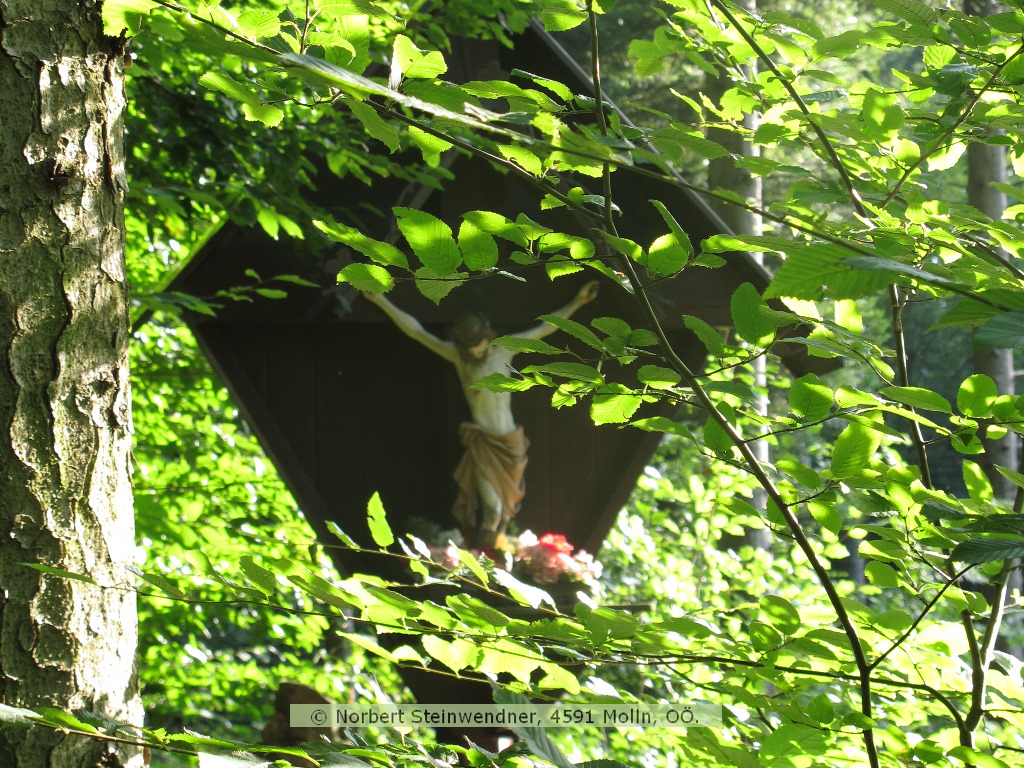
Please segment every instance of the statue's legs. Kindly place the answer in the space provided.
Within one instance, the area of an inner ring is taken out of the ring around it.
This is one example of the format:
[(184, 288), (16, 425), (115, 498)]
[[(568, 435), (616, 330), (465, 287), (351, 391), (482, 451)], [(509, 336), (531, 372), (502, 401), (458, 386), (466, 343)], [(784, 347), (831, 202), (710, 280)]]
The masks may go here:
[(480, 508), (478, 512), (476, 543), (479, 546), (493, 546), (497, 535), (503, 532), (508, 520), (504, 519), (501, 496), (491, 483), (484, 477), (483, 473), (476, 472), (476, 483), (480, 501)]

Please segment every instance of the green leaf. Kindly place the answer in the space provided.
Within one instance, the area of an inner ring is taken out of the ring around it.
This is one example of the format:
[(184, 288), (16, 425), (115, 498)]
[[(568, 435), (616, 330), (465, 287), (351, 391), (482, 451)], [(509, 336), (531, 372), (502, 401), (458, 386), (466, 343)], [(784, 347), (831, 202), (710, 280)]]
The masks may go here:
[(457, 552), (460, 563), (471, 571), (474, 576), (485, 586), (488, 582), (487, 572), (472, 553), (458, 547)]
[(621, 384), (608, 384), (599, 388), (594, 394), (591, 409), (591, 416), (595, 424), (622, 423), (628, 422), (640, 405), (642, 397)]
[(755, 651), (763, 653), (768, 652), (777, 648), (783, 643), (783, 637), (777, 630), (768, 624), (756, 620), (751, 622), (750, 621), (749, 634), (751, 644)]
[[(706, 448), (716, 454), (727, 456), (732, 454), (734, 445), (728, 434), (713, 417), (709, 416), (705, 424), (703, 432), (703, 443)], [(724, 404), (720, 404), (719, 409), (731, 422), (735, 417), (731, 408)]]
[(415, 284), (420, 293), (437, 305), (445, 297), (465, 281), (465, 276), (458, 274), (448, 274), (442, 275), (428, 267), (424, 266), (415, 270)]
[(1001, 466), (996, 465), (995, 468), (1001, 475), (1019, 487), (1024, 488), (1024, 474)]
[(832, 58), (845, 59), (851, 55), (858, 52), (862, 47), (866, 33), (864, 30), (849, 30), (839, 34), (816, 41), (812, 47), (812, 51), (816, 59)]
[[(824, 503), (811, 500), (808, 504), (808, 509), (811, 513), (812, 517), (824, 528), (834, 533), (838, 533), (842, 529), (843, 523), (842, 517), (839, 513), (834, 504)], [(818, 487), (815, 485), (807, 485), (808, 489)]]
[[(827, 296), (834, 299), (854, 299), (873, 294), (885, 288), (896, 279), (896, 273), (880, 269), (876, 271), (862, 266), (854, 259), (848, 259), (849, 249), (830, 243), (817, 243), (790, 254), (776, 272), (768, 288), (763, 295), (767, 298), (789, 297), (798, 299), (819, 300)], [(879, 266), (877, 260), (869, 258), (864, 261), (871, 267)]]
[(445, 601), (461, 618), (481, 623), (493, 630), (507, 626), (512, 620), (502, 612), (478, 599), (464, 594), (448, 596)]
[(956, 546), (951, 555), (953, 561), (983, 563), (1024, 557), (1024, 537), (1019, 536), (1000, 538), (993, 536), (971, 539)]
[(530, 240), (520, 226), (500, 214), (486, 211), (471, 211), (463, 214), (464, 220), (470, 222), (480, 230), (514, 243), (523, 248), (529, 247)]
[(124, 34), (131, 36), (137, 35), (141, 29), (144, 20), (154, 8), (158, 7), (156, 3), (151, 0), (106, 0), (102, 5), (102, 13), (104, 28), (104, 34), (110, 37), (118, 37)]
[(327, 222), (320, 220), (314, 220), (313, 224), (322, 232), (334, 241), (345, 244), (366, 256), (376, 263), (386, 266), (395, 266), (404, 269), (409, 269), (409, 264), (407, 258), (401, 251), (391, 244), (375, 240), (366, 236), (356, 229), (334, 222)]
[(260, 40), (274, 37), (280, 32), (281, 24), (278, 14), (273, 11), (263, 10), (250, 10), (242, 13), (238, 16), (237, 21), (240, 33), (255, 40)]
[(989, 754), (973, 748), (965, 746), (956, 746), (947, 753), (947, 756), (962, 761), (965, 765), (969, 765), (975, 768), (1013, 768), (1010, 764)]
[(721, 333), (703, 320), (697, 317), (690, 315), (684, 315), (683, 320), (686, 327), (695, 334), (711, 355), (717, 357), (721, 357), (724, 352), (725, 343)]
[(668, 277), (674, 275), (685, 267), (692, 250), (688, 240), (681, 243), (674, 234), (669, 233), (659, 236), (652, 244), (646, 256), (642, 256), (639, 260), (654, 277)]
[(522, 147), (511, 145), (501, 145), (498, 150), (504, 158), (513, 162), (529, 173), (535, 176), (542, 176), (544, 169), (541, 159), (534, 153)]
[(382, 267), (375, 264), (352, 263), (342, 269), (338, 276), (338, 281), (350, 283), (359, 290), (377, 294), (389, 291), (394, 285), (394, 280), (388, 271)]
[(269, 596), (273, 596), (277, 591), (278, 584), (276, 575), (269, 570), (255, 562), (250, 555), (243, 555), (239, 560), (239, 566), (241, 570), (258, 590)]
[(692, 442), (695, 442), (693, 436), (685, 426), (666, 417), (659, 416), (647, 418), (639, 419), (631, 423), (632, 426), (646, 431), (677, 435), (686, 438)]
[(320, 288), (319, 284), (301, 277), (301, 276), (290, 274), (283, 274), (279, 275), (275, 275), (272, 280), (284, 282), (305, 287)]
[(96, 581), (90, 577), (83, 574), (75, 573), (54, 567), (36, 563), (22, 563), (22, 565), (42, 573), (63, 578), (79, 581), (93, 585), (97, 585)]
[(184, 601), (188, 599), (186, 594), (173, 582), (169, 579), (159, 574), (140, 571), (136, 571), (136, 575), (145, 582), (155, 587), (173, 598)]
[(998, 392), (995, 382), (989, 376), (982, 374), (975, 374), (965, 379), (958, 390), (957, 399), (958, 410), (965, 416), (972, 418), (985, 418), (992, 415), (992, 405), (998, 396)]
[(760, 598), (759, 603), (762, 611), (772, 625), (785, 635), (795, 635), (802, 625), (799, 613), (795, 607), (787, 600), (777, 596), (767, 595)]
[(368, 525), (372, 538), (379, 547), (385, 548), (394, 543), (394, 536), (388, 523), (383, 505), (378, 492), (374, 492), (367, 505)]
[(416, 46), (411, 39), (399, 33), (394, 40), (390, 80), (389, 84), (391, 88), (397, 88), (403, 78), (426, 79), (431, 79), (447, 71), (447, 67), (442, 54), (438, 51), (423, 51)]
[(682, 160), (684, 151), (693, 152), (705, 159), (715, 159), (730, 156), (730, 152), (720, 144), (708, 139), (695, 129), (682, 127), (678, 124), (655, 131), (651, 138), (652, 145), (671, 159), (677, 161)]
[(446, 119), (458, 124), (514, 139), (519, 135), (491, 123), (498, 115), (479, 108), (475, 109), (472, 118), (431, 102), (407, 96), (399, 91), (384, 86), (366, 77), (312, 56), (295, 53), (287, 53), (276, 57), (276, 62), (293, 71), (302, 79), (315, 85), (328, 85), (361, 100), (369, 95), (378, 95), (412, 109)]
[(462, 263), (462, 256), (450, 227), (438, 218), (427, 212), (401, 207), (396, 207), (392, 210), (397, 218), (398, 227), (423, 265), (440, 276), (453, 275)]
[(610, 337), (620, 339), (626, 341), (633, 334), (633, 330), (630, 325), (620, 318), (610, 317), (600, 317), (594, 319), (591, 323), (592, 327), (606, 334)]
[(776, 461), (776, 465), (779, 470), (808, 488), (813, 489), (821, 486), (823, 481), (817, 472), (812, 468), (805, 465), (802, 461), (781, 458)]
[(354, 549), (360, 549), (359, 545), (349, 536), (343, 532), (336, 522), (329, 520), (327, 520), (325, 524), (329, 532), (331, 533), (341, 541), (344, 546)]
[(868, 134), (871, 138), (880, 143), (888, 143), (893, 139), (905, 123), (906, 118), (904, 112), (899, 106), (895, 94), (886, 93), (870, 88), (865, 95), (861, 112), (861, 118)]
[(763, 738), (757, 755), (763, 768), (792, 768), (821, 764), (815, 757), (823, 754), (827, 748), (826, 731), (797, 723), (785, 722)]
[(495, 339), (492, 343), (503, 348), (516, 353), (533, 353), (553, 355), (558, 354), (565, 354), (565, 350), (555, 347), (541, 339), (525, 338), (513, 336), (503, 336)]
[(545, 88), (556, 94), (556, 96), (564, 101), (571, 101), (573, 98), (572, 90), (563, 83), (530, 73), (519, 69), (515, 69), (510, 73), (512, 78), (526, 78), (531, 80), (536, 84)]
[(742, 236), (730, 235), (714, 235), (704, 240), (702, 244), (702, 250), (712, 253), (720, 253), (732, 251), (751, 252), (774, 251), (785, 254), (799, 250), (807, 245), (797, 241), (777, 236), (758, 236), (746, 235)]
[(801, 416), (807, 421), (813, 422), (818, 421), (826, 417), (832, 409), (834, 398), (832, 390), (827, 386), (814, 374), (807, 374), (794, 380), (790, 388), (789, 397), (790, 407), (794, 413)]
[[(957, 288), (958, 284), (955, 280), (949, 279), (922, 269), (908, 265), (892, 259), (872, 256), (856, 256), (842, 259), (842, 265), (864, 271), (881, 271), (888, 275), (903, 275), (912, 278), (921, 283), (945, 287)], [(887, 282), (895, 282), (891, 277)]]
[(439, 661), (454, 672), (458, 672), (474, 663), (479, 654), (479, 649), (473, 644), (465, 640), (457, 639), (451, 642), (446, 641), (435, 635), (427, 634), (422, 637), (423, 648), (430, 656)]
[(43, 722), (50, 725), (60, 728), (78, 731), (86, 733), (98, 733), (97, 728), (80, 720), (72, 714), (59, 709), (48, 707), (40, 707), (37, 712)]
[(937, 393), (930, 390), (916, 387), (884, 387), (879, 390), (881, 395), (889, 399), (917, 409), (942, 412), (948, 414), (952, 413), (952, 408), (948, 400)]
[(927, 27), (938, 22), (936, 11), (924, 3), (917, 0), (873, 0), (876, 7), (912, 23)]
[(288, 294), (287, 291), (279, 289), (263, 288), (254, 289), (255, 293), (265, 298), (277, 300), (287, 298)]
[[(675, 241), (685, 254), (687, 259), (693, 255), (694, 249), (688, 234), (679, 224), (675, 218), (665, 205), (660, 200), (650, 200), (651, 203), (659, 213), (674, 237)], [(657, 271), (649, 263), (647, 268)], [(681, 268), (680, 264), (673, 272)]]
[[(537, 727), (512, 726), (512, 730), (521, 740), (525, 741), (531, 754), (535, 755), (559, 768), (577, 768), (563, 753), (550, 737), (546, 729)], [(496, 703), (503, 704), (527, 705), (531, 703), (530, 699), (521, 694), (512, 692), (492, 684), (493, 697)]]
[(896, 570), (891, 566), (887, 564), (872, 560), (865, 565), (865, 575), (870, 583), (883, 588), (894, 588), (898, 587), (899, 583)]
[(1024, 349), (1024, 311), (1018, 311), (1003, 313), (989, 319), (975, 331), (974, 342), (978, 345), (998, 349)]
[(570, 379), (599, 385), (604, 382), (604, 376), (595, 368), (581, 363), (563, 362), (558, 362), (541, 365), (525, 367), (524, 373), (546, 373)]
[(653, 365), (644, 365), (638, 370), (637, 375), (639, 381), (648, 386), (655, 389), (671, 389), (680, 383), (681, 379), (680, 375), (676, 371), (666, 368)]
[(776, 326), (763, 311), (767, 305), (755, 287), (750, 283), (743, 283), (732, 295), (730, 306), (734, 327), (741, 338), (757, 346), (762, 346), (769, 343), (774, 336)]
[(640, 245), (629, 239), (613, 236), (599, 229), (598, 234), (619, 253), (629, 258), (634, 261), (641, 262), (644, 257), (644, 251)]
[(867, 468), (881, 441), (881, 434), (877, 431), (859, 423), (855, 422), (848, 425), (842, 432), (834, 445), (830, 467), (834, 477), (841, 479), (854, 477)]
[(991, 501), (994, 497), (994, 492), (991, 483), (980, 465), (973, 461), (963, 460), (962, 465), (962, 473), (965, 484), (971, 499), (977, 502)]
[(438, 167), (441, 154), (452, 147), (451, 143), (426, 132), (414, 126), (409, 126), (408, 135), (411, 140), (421, 151), (425, 163), (432, 168)]
[(601, 340), (588, 328), (581, 324), (561, 316), (553, 314), (546, 314), (539, 317), (540, 320), (551, 325), (583, 342), (599, 351), (604, 351), (604, 346)]
[(199, 79), (200, 84), (207, 88), (218, 91), (242, 103), (258, 103), (259, 97), (251, 86), (239, 82), (221, 72), (206, 72)]
[(257, 221), (270, 238), (277, 240), (280, 226), (278, 217), (275, 211), (271, 208), (263, 207), (257, 212)]
[(538, 14), (546, 32), (559, 32), (575, 28), (587, 20), (587, 13), (580, 9), (576, 0), (539, 0), (534, 6), (538, 8)]
[(607, 608), (599, 608), (595, 610), (577, 610), (583, 624), (595, 643), (603, 643), (610, 639), (617, 640), (630, 638), (637, 634), (641, 627), (640, 620), (626, 612)]
[(476, 381), (473, 386), (475, 388), (483, 388), (493, 391), (503, 391), (518, 392), (525, 391), (537, 385), (534, 381), (526, 379), (512, 378), (499, 373), (494, 373), (486, 376)]
[(492, 578), (506, 589), (511, 597), (522, 605), (528, 605), (536, 610), (542, 603), (546, 603), (554, 607), (554, 601), (548, 592), (535, 586), (528, 585), (520, 581), (503, 569), (497, 568), (492, 572)]
[(497, 245), (493, 237), (468, 220), (464, 220), (459, 229), (458, 244), (468, 269), (481, 271), (493, 268), (498, 260), (499, 254)]
[(400, 149), (401, 143), (400, 135), (397, 129), (382, 119), (375, 109), (366, 103), (350, 99), (343, 102), (353, 113), (362, 125), (366, 132), (387, 146), (390, 151), (394, 152)]
[(242, 105), (243, 116), (248, 120), (254, 122), (259, 122), (268, 127), (275, 127), (279, 125), (283, 119), (285, 113), (280, 108), (272, 104), (258, 103), (246, 103)]
[(0, 723), (9, 723), (21, 725), (31, 725), (41, 715), (33, 710), (14, 707), (0, 703)]

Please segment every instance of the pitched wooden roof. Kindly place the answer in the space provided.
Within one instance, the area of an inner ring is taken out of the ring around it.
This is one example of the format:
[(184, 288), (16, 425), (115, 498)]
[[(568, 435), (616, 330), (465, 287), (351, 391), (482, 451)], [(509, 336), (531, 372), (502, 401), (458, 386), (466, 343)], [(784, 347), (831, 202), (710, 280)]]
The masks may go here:
[[(329, 543), (326, 521), (334, 521), (356, 539), (369, 542), (364, 522), (367, 499), (379, 491), (395, 528), (411, 517), (425, 517), (450, 528), (455, 489), (451, 474), (461, 454), (456, 432), (469, 413), (452, 367), (397, 331), (379, 310), (333, 282), (335, 268), (310, 263), (291, 241), (274, 241), (259, 230), (227, 225), (205, 244), (171, 288), (202, 296), (246, 282), (247, 268), (265, 275), (297, 273), (321, 283), (322, 288), (296, 288), (286, 300), (231, 305), (214, 318), (193, 315), (187, 319), (211, 362), (222, 377), (318, 534)], [(593, 425), (586, 406), (552, 409), (550, 392), (538, 388), (514, 396), (514, 411), (532, 443), (519, 526), (538, 532), (562, 532), (577, 546), (596, 552), (658, 443), (659, 435), (633, 429)], [(536, 191), (520, 178), (499, 173), (481, 160), (460, 156), (453, 161), (454, 179), (440, 193), (386, 178), (369, 187), (325, 173), (318, 180), (319, 196), (342, 212), (360, 210), (367, 234), (382, 239), (392, 224), (386, 212), (396, 203), (419, 207), (454, 223), (468, 210), (495, 210), (511, 217), (536, 207)], [(469, 282), (437, 305), (421, 297), (411, 284), (401, 284), (390, 296), (440, 336), (456, 316), (469, 309), (486, 310), (499, 334), (533, 326), (536, 316), (564, 305), (593, 272), (547, 281), (537, 270), (526, 283), (498, 276)], [(705, 351), (682, 324), (682, 314), (696, 315), (719, 327), (729, 323), (729, 296), (743, 281), (764, 287), (769, 276), (745, 254), (732, 254), (725, 268), (695, 272), (659, 284), (652, 292), (657, 309), (682, 358), (699, 368)], [(551, 37), (535, 26), (516, 38), (512, 51), (490, 42), (458, 41), (451, 59), (451, 79), (472, 79), (518, 68), (588, 88), (586, 77)], [(678, 187), (631, 179), (617, 188), (624, 237), (648, 243), (665, 228), (649, 199), (660, 199), (683, 222), (694, 242), (727, 230), (701, 199)], [(630, 295), (606, 278), (599, 297), (575, 316), (584, 323), (599, 316), (621, 317), (637, 328), (646, 325)], [(530, 217), (586, 236), (586, 226), (561, 212), (529, 212)], [(799, 374), (820, 362), (794, 347), (785, 362)], [(344, 555), (336, 558), (342, 570), (386, 569), (385, 565)], [(559, 346), (572, 340), (550, 337)]]

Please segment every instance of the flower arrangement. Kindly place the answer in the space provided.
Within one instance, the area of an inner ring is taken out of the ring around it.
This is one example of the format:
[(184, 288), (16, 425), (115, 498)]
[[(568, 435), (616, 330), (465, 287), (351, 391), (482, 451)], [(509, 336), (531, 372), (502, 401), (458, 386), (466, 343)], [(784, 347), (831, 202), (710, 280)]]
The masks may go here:
[[(499, 536), (493, 548), (488, 547), (468, 550), (476, 559), (483, 555), (489, 558), (495, 566), (511, 573), (522, 581), (543, 585), (555, 584), (560, 582), (594, 584), (601, 574), (602, 565), (583, 549), (574, 553), (575, 548), (562, 534), (546, 533), (539, 537), (530, 531), (525, 531), (516, 536)], [(455, 570), (463, 565), (457, 552), (464, 539), (458, 529), (438, 532), (425, 542), (431, 560), (447, 570)]]
[(529, 530), (518, 537), (516, 560), (521, 563), (524, 575), (539, 584), (549, 584), (564, 580), (575, 582), (595, 582), (601, 573), (601, 564), (583, 549), (572, 555), (574, 548), (566, 539), (564, 535), (549, 533), (544, 534), (538, 539)]

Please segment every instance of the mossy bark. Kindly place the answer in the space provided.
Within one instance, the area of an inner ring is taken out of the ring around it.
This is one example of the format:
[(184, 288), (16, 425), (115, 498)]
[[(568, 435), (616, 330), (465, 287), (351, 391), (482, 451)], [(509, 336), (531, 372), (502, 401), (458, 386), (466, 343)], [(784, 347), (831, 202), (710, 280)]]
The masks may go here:
[[(136, 681), (137, 618), (134, 593), (122, 589), (135, 550), (129, 470), (130, 402), (127, 362), (128, 302), (124, 257), (123, 64), (112, 40), (103, 36), (98, 2), (59, 0), (0, 0), (0, 702), (9, 706), (91, 710), (120, 720), (139, 721), (141, 714)], [(104, 742), (38, 727), (10, 726), (0, 730), (0, 765), (16, 768), (79, 768), (141, 764), (141, 756), (129, 749), (116, 753)], [(35, 563), (88, 575), (101, 586), (49, 576), (24, 566)]]

